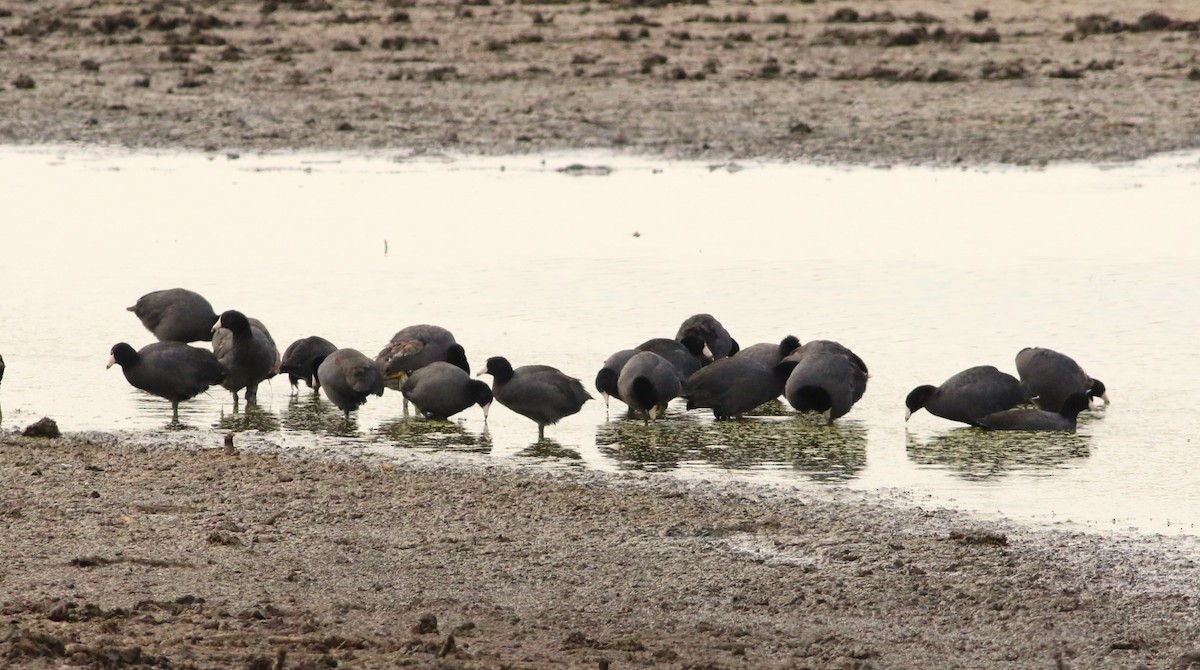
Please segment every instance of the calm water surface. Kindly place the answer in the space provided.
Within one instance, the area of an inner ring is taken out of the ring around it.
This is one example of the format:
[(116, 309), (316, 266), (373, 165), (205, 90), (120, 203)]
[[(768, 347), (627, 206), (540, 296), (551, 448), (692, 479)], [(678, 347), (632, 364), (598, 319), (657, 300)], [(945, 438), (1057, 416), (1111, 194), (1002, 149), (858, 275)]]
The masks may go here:
[[(148, 344), (153, 338), (125, 308), (147, 291), (183, 285), (206, 295), (218, 311), (234, 307), (265, 321), (281, 347), (311, 333), (373, 356), (398, 328), (436, 322), (454, 331), (476, 368), (490, 355), (505, 355), (516, 365), (544, 362), (590, 382), (606, 356), (652, 337), (671, 337), (684, 317), (701, 311), (715, 314), (744, 346), (785, 336), (837, 339), (858, 352), (873, 372), (865, 397), (847, 417), (827, 428), (780, 405), (760, 417), (718, 425), (705, 413), (673, 406), (669, 420), (647, 426), (597, 399), (538, 439), (535, 424), (496, 405), (486, 426), (477, 407), (448, 424), (407, 418), (396, 392), (371, 400), (349, 425), (328, 402), (304, 392), (294, 397), (282, 378), (259, 389), (263, 412), (235, 414), (228, 393), (218, 389), (185, 404), (180, 416), (189, 429), (218, 436), (228, 430), (258, 430), (290, 448), (337, 443), (348, 449), (443, 451), (492, 462), (655, 472), (676, 476), (874, 490), (923, 503), (1098, 530), (1200, 534), (1200, 468), (1196, 467), (1200, 253), (1196, 231), (1200, 159), (1180, 154), (1116, 167), (1063, 166), (1037, 170), (814, 167), (748, 164), (735, 168), (596, 155), (469, 159), (288, 155), (244, 156), (158, 155), (11, 148), (0, 150), (0, 179), (6, 186), (0, 226), (0, 352), (9, 366), (0, 393), (6, 430), (52, 415), (65, 430), (163, 430), (170, 418), (169, 403), (130, 389), (118, 369), (104, 370), (112, 343)], [(903, 399), (910, 389), (982, 363), (1015, 373), (1012, 357), (1024, 346), (1045, 346), (1068, 353), (1108, 386), (1112, 405), (1084, 416), (1075, 435), (985, 434), (920, 412), (905, 425)], [(556, 169), (577, 162), (612, 166), (608, 176), (569, 176)]]

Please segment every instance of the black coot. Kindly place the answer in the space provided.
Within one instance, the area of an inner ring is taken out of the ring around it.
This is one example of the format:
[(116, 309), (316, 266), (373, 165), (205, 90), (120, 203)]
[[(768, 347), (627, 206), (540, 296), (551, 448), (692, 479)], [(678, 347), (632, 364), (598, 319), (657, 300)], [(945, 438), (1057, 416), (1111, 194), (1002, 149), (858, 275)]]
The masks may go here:
[(298, 381), (302, 380), (315, 392), (319, 391), (320, 383), (316, 373), (316, 360), (325, 357), (337, 350), (336, 346), (324, 338), (317, 336), (310, 336), (295, 341), (285, 349), (280, 365), (280, 372), (288, 374), (293, 393), (298, 389)]
[(619, 397), (632, 409), (652, 420), (664, 415), (669, 402), (680, 394), (681, 382), (678, 372), (670, 362), (653, 352), (642, 351), (631, 357), (621, 370), (618, 381)]
[(348, 420), (350, 413), (365, 403), (369, 395), (383, 396), (384, 390), (384, 377), (376, 362), (357, 350), (343, 347), (318, 360), (317, 373), (321, 388), (330, 401), (345, 413)]
[(987, 415), (980, 420), (980, 427), (991, 430), (1054, 431), (1075, 431), (1078, 414), (1089, 407), (1089, 396), (1085, 393), (1074, 393), (1067, 398), (1058, 412), (1030, 408), (1012, 409)]
[(585, 402), (592, 398), (578, 379), (569, 376), (555, 368), (543, 365), (527, 365), (514, 369), (505, 357), (492, 357), (487, 360), (485, 368), (479, 375), (488, 374), (493, 376), (492, 392), (496, 400), (509, 409), (536, 422), (539, 430), (539, 438), (543, 438), (545, 426), (557, 423), (562, 418), (579, 412)]
[(1104, 383), (1092, 378), (1070, 357), (1053, 350), (1035, 347), (1022, 349), (1016, 356), (1016, 368), (1028, 398), (1041, 409), (1057, 413), (1069, 395), (1080, 392), (1092, 397), (1101, 397), (1107, 404), (1108, 398)]
[(238, 392), (244, 389), (247, 404), (257, 404), (257, 389), (260, 382), (273, 376), (278, 370), (280, 355), (274, 341), (262, 323), (235, 310), (228, 310), (222, 314), (212, 327), (213, 333), (213, 352), (228, 371), (222, 385), (233, 394), (235, 407), (238, 401)]
[(178, 421), (178, 403), (192, 398), (226, 379), (226, 369), (210, 351), (173, 341), (152, 343), (138, 350), (123, 342), (113, 345), (107, 366), (120, 365), (127, 381), (134, 387), (172, 402), (173, 420)]
[(975, 366), (958, 373), (945, 380), (940, 386), (924, 385), (914, 388), (906, 398), (906, 421), (917, 411), (923, 408), (936, 416), (977, 426), (981, 418), (989, 414), (1010, 409), (1024, 401), (1025, 394), (1020, 382), (1014, 377), (991, 366)]
[(695, 335), (705, 342), (705, 354), (715, 360), (736, 354), (739, 350), (739, 345), (720, 322), (710, 314), (696, 314), (684, 320), (677, 332), (675, 339), (680, 340), (689, 335)]
[(737, 354), (738, 357), (749, 358), (757, 361), (766, 367), (770, 368), (780, 363), (783, 359), (791, 354), (801, 346), (799, 339), (789, 334), (777, 344), (768, 342), (755, 344), (740, 350)]
[(426, 324), (420, 324), (404, 328), (394, 334), (388, 344), (384, 346), (375, 358), (389, 379), (400, 379), (418, 369), (436, 361), (450, 362), (469, 374), (470, 368), (463, 347), (457, 343), (452, 333), (448, 330), (439, 326)]
[(846, 347), (836, 342), (821, 340), (805, 344), (781, 366), (796, 361), (785, 385), (785, 397), (792, 406), (799, 411), (814, 411), (823, 414), (829, 424), (846, 414), (865, 392), (868, 376), (865, 363)]
[(458, 366), (442, 361), (437, 361), (416, 370), (406, 378), (400, 389), (404, 396), (425, 418), (438, 419), (447, 419), (476, 403), (481, 407), (486, 421), (493, 398), (492, 391), (485, 382), (472, 378)]
[(610, 396), (622, 400), (618, 386), (618, 380), (622, 369), (629, 360), (639, 352), (634, 349), (627, 349), (616, 352), (606, 359), (596, 376), (595, 386), (608, 408)]
[(175, 288), (151, 292), (139, 298), (135, 304), (127, 309), (135, 314), (146, 328), (160, 341), (176, 341), (181, 342), (212, 341), (212, 326), (218, 317), (208, 300), (199, 294), (186, 289)]
[(683, 382), (681, 393), (687, 400), (687, 409), (710, 408), (717, 419), (737, 419), (747, 412), (777, 397), (783, 392), (790, 366), (782, 363), (774, 368), (766, 367), (752, 357), (744, 358), (740, 355), (717, 360), (694, 374)]

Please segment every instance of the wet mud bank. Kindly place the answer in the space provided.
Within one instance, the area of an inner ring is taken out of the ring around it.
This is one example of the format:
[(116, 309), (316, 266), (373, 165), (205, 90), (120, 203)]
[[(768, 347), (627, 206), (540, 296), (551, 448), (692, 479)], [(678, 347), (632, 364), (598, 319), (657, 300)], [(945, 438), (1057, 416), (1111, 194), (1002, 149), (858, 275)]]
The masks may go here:
[(78, 433), (52, 440), (5, 436), (0, 443), (0, 567), (5, 620), (0, 655), (9, 667), (311, 668), (324, 667), (662, 667), (667, 668), (796, 667), (1191, 667), (1200, 660), (1196, 554), (1183, 541), (1036, 531), (847, 491), (816, 495), (732, 484), (686, 483), (663, 476), (620, 476), (487, 467), (429, 457), (396, 463), (339, 452), (304, 459), (243, 434), (231, 451), (214, 435), (195, 435), (183, 440)]

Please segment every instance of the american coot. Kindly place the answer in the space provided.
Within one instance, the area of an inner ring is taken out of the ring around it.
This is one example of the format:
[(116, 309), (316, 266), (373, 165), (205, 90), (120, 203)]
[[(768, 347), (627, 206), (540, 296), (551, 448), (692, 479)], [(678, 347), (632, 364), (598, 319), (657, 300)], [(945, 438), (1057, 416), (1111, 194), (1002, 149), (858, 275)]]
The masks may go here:
[(646, 416), (647, 419), (655, 419), (664, 414), (670, 400), (678, 396), (681, 389), (680, 377), (674, 366), (659, 355), (652, 352), (642, 351), (633, 356), (622, 368), (618, 380), (619, 396), (632, 409)]
[(737, 357), (753, 359), (770, 369), (799, 348), (801, 344), (798, 338), (792, 335), (788, 335), (777, 344), (767, 342), (755, 344), (740, 350), (737, 354)]
[(636, 347), (637, 351), (646, 351), (655, 353), (662, 357), (672, 364), (678, 372), (681, 380), (685, 380), (704, 366), (712, 362), (712, 358), (704, 354), (705, 343), (701, 338), (695, 335), (686, 335), (680, 341), (666, 338), (655, 338), (646, 341)]
[(226, 368), (228, 373), (222, 385), (233, 394), (235, 406), (238, 402), (238, 392), (244, 388), (246, 404), (256, 404), (258, 383), (276, 374), (280, 360), (279, 352), (267, 329), (258, 320), (249, 318), (237, 310), (228, 310), (212, 325), (213, 335), (213, 350), (218, 359)]
[(5, 370), (5, 364), (2, 356), (0, 356), (0, 382), (2, 382)]
[(327, 356), (335, 351), (337, 347), (326, 339), (318, 336), (310, 336), (295, 341), (285, 349), (279, 368), (280, 372), (287, 373), (294, 394), (298, 388), (298, 383), (301, 379), (315, 392), (319, 391), (320, 383), (316, 375), (316, 359)]
[(1021, 403), (1026, 397), (1021, 385), (1016, 378), (991, 366), (978, 366), (969, 368), (950, 377), (939, 386), (924, 385), (914, 388), (906, 398), (906, 421), (917, 411), (923, 408), (936, 416), (977, 426), (980, 419), (986, 415), (1010, 409)]
[(737, 419), (747, 412), (779, 396), (782, 392), (791, 367), (787, 364), (781, 364), (775, 368), (767, 368), (752, 357), (743, 358), (740, 354), (735, 356), (718, 360), (697, 372), (683, 382), (681, 393), (687, 400), (687, 409), (710, 408), (716, 419)]
[(865, 392), (868, 377), (865, 365), (860, 358), (838, 343), (827, 341), (818, 341), (825, 343), (813, 346), (812, 341), (800, 349), (801, 355), (789, 358), (783, 365), (796, 361), (785, 385), (785, 397), (792, 406), (799, 411), (814, 411), (822, 413), (830, 424), (836, 419), (846, 414)]
[(870, 374), (864, 361), (850, 349), (838, 342), (830, 340), (812, 340), (787, 355), (784, 359), (798, 361), (806, 355), (819, 353), (832, 354), (840, 354), (845, 356), (866, 375)]
[(463, 347), (457, 343), (452, 333), (446, 329), (436, 325), (420, 324), (404, 328), (397, 332), (379, 353), (376, 358), (388, 379), (399, 379), (416, 370), (435, 361), (449, 362), (459, 367), (469, 375), (470, 369)]
[(363, 405), (371, 394), (382, 396), (384, 392), (384, 376), (377, 363), (356, 349), (341, 348), (318, 360), (317, 367), (317, 374), (321, 388), (330, 401), (345, 413), (345, 418), (349, 419), (350, 412)]
[(493, 398), (492, 391), (485, 382), (472, 378), (458, 366), (442, 361), (437, 361), (416, 370), (405, 380), (400, 389), (406, 399), (412, 403), (423, 416), (433, 419), (447, 419), (476, 403), (481, 407), (486, 421)]
[(546, 425), (554, 424), (564, 417), (577, 413), (591, 396), (584, 388), (579, 379), (571, 377), (552, 367), (543, 365), (527, 365), (514, 369), (505, 357), (492, 357), (487, 360), (485, 369), (478, 374), (489, 374), (493, 376), (493, 394), (496, 400), (509, 409), (538, 423), (539, 439), (544, 438), (544, 429)]
[(173, 421), (178, 421), (178, 406), (181, 401), (188, 400), (205, 391), (209, 386), (221, 383), (226, 378), (226, 369), (212, 352), (172, 340), (150, 344), (137, 351), (127, 343), (121, 342), (111, 348), (107, 369), (114, 364), (120, 365), (127, 381), (134, 387), (172, 402)]
[(135, 304), (127, 309), (135, 314), (146, 328), (160, 341), (190, 342), (195, 341), (210, 341), (213, 337), (211, 328), (217, 317), (209, 301), (199, 294), (186, 289), (176, 288), (151, 292), (139, 298)]
[(625, 364), (639, 352), (635, 349), (625, 349), (612, 354), (603, 364), (595, 379), (595, 386), (608, 407), (610, 397), (615, 397), (620, 400), (621, 396), (618, 386), (618, 381), (621, 371)]
[(991, 430), (1058, 431), (1075, 431), (1078, 414), (1089, 407), (1089, 396), (1085, 393), (1077, 392), (1068, 396), (1058, 412), (1029, 408), (1014, 409), (998, 412), (982, 417), (979, 422), (981, 427)]
[(1016, 356), (1016, 367), (1028, 398), (1040, 409), (1057, 412), (1069, 396), (1077, 392), (1085, 393), (1090, 397), (1101, 397), (1107, 405), (1108, 399), (1105, 386), (1102, 382), (1087, 375), (1077, 362), (1068, 356), (1048, 348), (1023, 348)]
[(713, 359), (719, 359), (738, 353), (739, 346), (722, 324), (710, 314), (696, 314), (684, 320), (676, 334), (675, 340), (681, 340), (688, 335), (696, 335), (705, 342), (706, 349), (705, 353)]

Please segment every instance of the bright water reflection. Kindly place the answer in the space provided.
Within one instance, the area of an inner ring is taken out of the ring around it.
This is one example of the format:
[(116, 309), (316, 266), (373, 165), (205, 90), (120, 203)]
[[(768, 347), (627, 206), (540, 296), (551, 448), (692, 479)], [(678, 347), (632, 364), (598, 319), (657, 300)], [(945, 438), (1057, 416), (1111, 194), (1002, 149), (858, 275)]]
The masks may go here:
[[(714, 423), (706, 413), (673, 406), (668, 420), (648, 425), (596, 400), (539, 439), (534, 424), (496, 405), (486, 425), (476, 407), (445, 423), (406, 415), (395, 392), (372, 400), (348, 422), (325, 400), (278, 378), (259, 389), (261, 409), (235, 413), (229, 394), (217, 389), (180, 407), (181, 429), (210, 435), (215, 447), (225, 431), (259, 431), (289, 448), (334, 444), (350, 449), (452, 453), (486, 462), (658, 472), (681, 476), (913, 492), (920, 502), (1052, 522), (1071, 520), (1096, 528), (1200, 533), (1200, 479), (1192, 444), (1200, 423), (1191, 401), (1200, 388), (1199, 254), (1194, 211), (1200, 180), (1197, 156), (1168, 156), (1128, 166), (974, 170), (889, 169), (754, 165), (738, 170), (605, 156), (408, 161), (297, 155), (218, 157), (7, 149), (0, 153), (0, 178), (7, 187), (0, 245), (0, 351), (8, 366), (0, 397), (6, 429), (52, 415), (64, 429), (171, 430), (169, 404), (129, 389), (118, 369), (104, 370), (110, 345), (123, 340), (140, 347), (151, 339), (125, 307), (149, 290), (185, 285), (206, 295), (218, 310), (236, 308), (265, 321), (282, 346), (313, 333), (372, 355), (403, 325), (434, 322), (453, 330), (477, 368), (490, 355), (557, 366), (588, 384), (607, 355), (655, 336), (670, 337), (686, 315), (715, 313), (744, 345), (795, 336), (841, 340), (866, 360), (873, 374), (861, 404), (832, 428), (780, 406), (739, 423)], [(1011, 371), (1017, 350), (1034, 344), (1068, 352), (1108, 385), (1114, 404), (1086, 417), (1076, 435), (992, 435), (957, 426), (922, 412), (903, 423), (903, 398), (910, 389), (980, 363)], [(554, 169), (578, 161), (613, 165), (610, 177), (570, 177)]]

